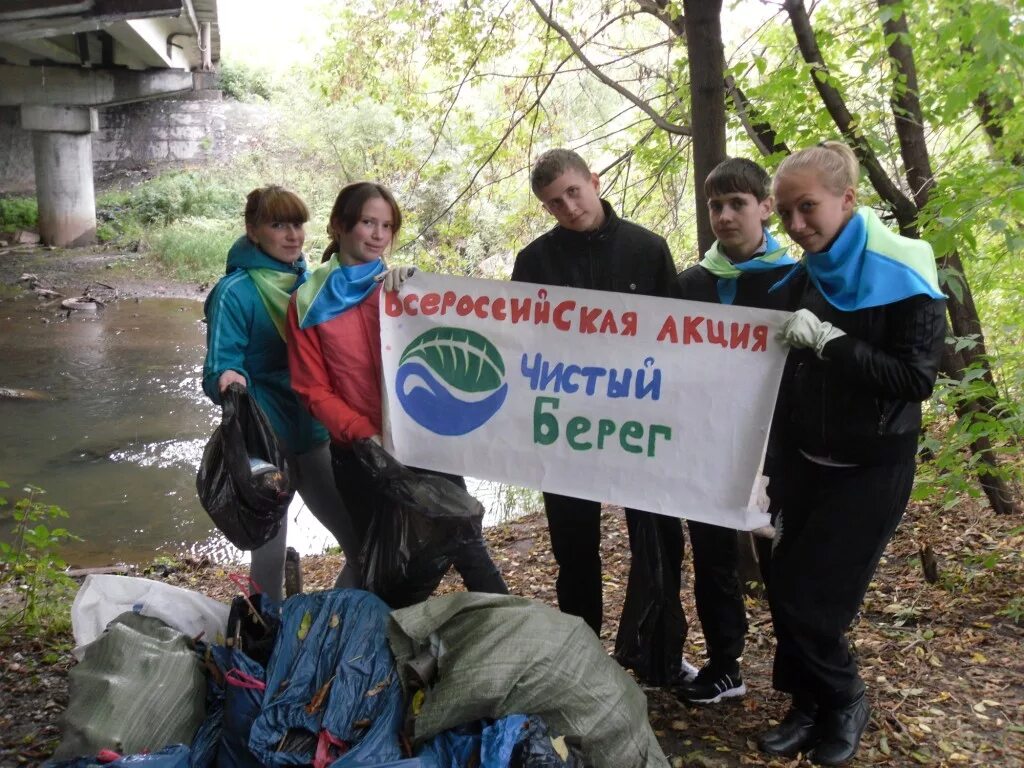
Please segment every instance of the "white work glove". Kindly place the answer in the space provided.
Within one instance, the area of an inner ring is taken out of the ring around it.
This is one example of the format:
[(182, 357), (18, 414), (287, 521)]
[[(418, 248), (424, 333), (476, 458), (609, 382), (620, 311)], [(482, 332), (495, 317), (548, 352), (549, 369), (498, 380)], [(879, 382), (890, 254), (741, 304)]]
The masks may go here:
[(405, 281), (415, 273), (416, 268), (409, 266), (397, 266), (389, 268), (383, 273), (376, 276), (375, 280), (383, 283), (383, 290), (387, 292), (397, 291)]
[(799, 309), (785, 322), (777, 336), (778, 340), (783, 344), (797, 348), (812, 348), (820, 359), (824, 359), (823, 352), (825, 345), (830, 341), (845, 335), (845, 332), (826, 321), (822, 321), (808, 309)]

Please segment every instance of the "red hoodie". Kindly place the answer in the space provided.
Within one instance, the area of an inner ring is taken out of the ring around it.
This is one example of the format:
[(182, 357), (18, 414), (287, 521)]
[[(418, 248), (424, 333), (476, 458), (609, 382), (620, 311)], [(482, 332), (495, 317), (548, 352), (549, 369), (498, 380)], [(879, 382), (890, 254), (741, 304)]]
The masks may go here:
[(287, 345), (292, 387), (313, 416), (327, 428), (333, 441), (345, 445), (362, 438), (368, 438), (382, 433), (382, 369), (379, 308), (380, 288), (369, 294), (365, 300), (327, 321), (305, 329), (299, 329), (295, 297), (290, 302), (287, 314)]

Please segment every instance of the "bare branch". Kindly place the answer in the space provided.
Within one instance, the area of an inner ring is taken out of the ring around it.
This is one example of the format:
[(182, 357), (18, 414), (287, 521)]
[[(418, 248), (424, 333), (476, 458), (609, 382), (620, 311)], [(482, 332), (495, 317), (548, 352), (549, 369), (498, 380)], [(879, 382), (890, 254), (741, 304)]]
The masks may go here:
[(788, 14), (804, 61), (812, 66), (812, 79), (824, 105), (841, 133), (851, 145), (868, 174), (873, 186), (882, 198), (891, 205), (904, 233), (913, 233), (918, 211), (913, 201), (908, 198), (885, 172), (875, 154), (858, 128), (858, 123), (850, 113), (841, 94), (831, 83), (831, 75), (818, 47), (815, 35), (802, 0), (786, 0), (784, 6)]
[(662, 115), (655, 110), (645, 101), (609, 77), (596, 65), (590, 61), (566, 29), (559, 24), (534, 0), (529, 0), (541, 18), (565, 40), (576, 58), (586, 66), (589, 71), (603, 83), (617, 92), (647, 114), (659, 128), (673, 134), (687, 136), (691, 135), (690, 127), (676, 124), (669, 121)]
[(610, 163), (603, 169), (598, 172), (598, 176), (603, 176), (611, 170), (622, 163), (630, 160), (635, 153), (637, 149), (641, 146), (654, 134), (656, 127), (651, 127), (644, 135), (638, 139), (632, 147)]
[(511, 0), (506, 0), (506, 4), (499, 13), (495, 16), (488, 33), (481, 44), (476, 50), (472, 59), (463, 75), (434, 135), (432, 146), (415, 172), (415, 176), (418, 177), (435, 152), (449, 117), (457, 102), (461, 93), (476, 65), (491, 39), (491, 34)]
[(893, 77), (893, 92), (890, 100), (901, 154), (908, 182), (918, 208), (923, 208), (927, 204), (930, 192), (936, 183), (930, 164), (929, 154), (924, 133), (923, 119), (918, 92), (916, 66), (911, 48), (906, 41), (909, 32), (905, 16), (894, 0), (877, 0), (878, 8), (896, 11), (883, 21), (883, 29), (887, 39), (891, 40), (888, 49), (896, 74), (901, 74), (906, 79), (901, 83), (898, 77)]
[(685, 30), (684, 19), (682, 15), (672, 18), (671, 14), (668, 7), (668, 3), (663, 0), (637, 0), (637, 4), (642, 12), (652, 15), (668, 27), (676, 36), (681, 38), (685, 37)]
[(573, 57), (570, 55), (565, 57), (549, 78), (542, 88), (538, 90), (536, 97), (530, 105), (518, 116), (513, 120), (491, 150), (489, 154), (477, 168), (470, 179), (462, 189), (441, 212), (428, 222), (422, 226), (415, 236), (401, 246), (400, 249), (404, 249), (419, 239), (454, 208), (456, 204), (472, 189), (478, 177), (491, 161), (519, 124), (539, 106), (545, 93), (553, 82), (561, 65), (569, 61)]
[(740, 120), (748, 136), (763, 156), (781, 152), (787, 154), (791, 152), (785, 142), (779, 140), (777, 134), (768, 121), (762, 118), (733, 77), (729, 75), (725, 79), (726, 91), (732, 103), (733, 108)]

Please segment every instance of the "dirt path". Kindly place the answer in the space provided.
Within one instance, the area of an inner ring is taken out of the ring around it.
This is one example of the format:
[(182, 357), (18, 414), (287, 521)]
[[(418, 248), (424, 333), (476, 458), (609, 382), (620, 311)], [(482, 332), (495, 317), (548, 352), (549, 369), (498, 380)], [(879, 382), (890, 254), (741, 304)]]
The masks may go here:
[[(927, 507), (912, 507), (888, 551), (865, 602), (863, 613), (852, 634), (873, 705), (872, 721), (854, 766), (1024, 766), (1024, 631), (1018, 611), (1024, 588), (1024, 529), (1017, 520), (996, 518), (970, 501), (955, 511), (955, 520)], [(770, 760), (756, 751), (755, 736), (784, 710), (785, 701), (770, 689), (770, 673), (773, 642), (770, 619), (762, 599), (747, 603), (751, 627), (742, 669), (750, 693), (741, 701), (704, 708), (685, 708), (668, 691), (648, 691), (651, 722), (674, 767), (731, 768), (735, 766), (805, 766), (807, 761)], [(7, 636), (0, 645), (0, 766), (39, 764), (57, 743), (59, 714), (66, 705), (68, 657), (31, 637)], [(488, 540), (513, 593), (554, 604), (554, 566), (542, 517), (536, 516), (488, 530)], [(606, 621), (602, 637), (610, 651), (626, 585), (628, 558), (624, 520), (620, 511), (606, 511), (604, 542)], [(223, 569), (207, 564), (186, 563), (171, 573), (160, 567), (149, 575), (226, 600), (234, 590)], [(307, 592), (329, 586), (340, 566), (340, 555), (305, 558), (303, 568)], [(692, 624), (686, 650), (687, 657), (700, 664), (704, 648), (688, 585), (683, 598)], [(929, 542), (939, 558), (939, 583), (926, 583), (917, 558), (919, 544)], [(450, 576), (442, 592), (460, 588)]]

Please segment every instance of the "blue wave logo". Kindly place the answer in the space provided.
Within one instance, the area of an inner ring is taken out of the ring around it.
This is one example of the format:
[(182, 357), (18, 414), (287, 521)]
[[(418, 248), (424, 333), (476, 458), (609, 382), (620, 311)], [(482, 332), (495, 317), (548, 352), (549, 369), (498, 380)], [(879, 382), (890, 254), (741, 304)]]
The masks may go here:
[(482, 335), (471, 330), (442, 327), (425, 332), (411, 342), (401, 356), (396, 377), (396, 388), (398, 399), (407, 414), (417, 423), (435, 434), (453, 436), (468, 434), (487, 422), (503, 405), (508, 391), (503, 360), (496, 347)]

